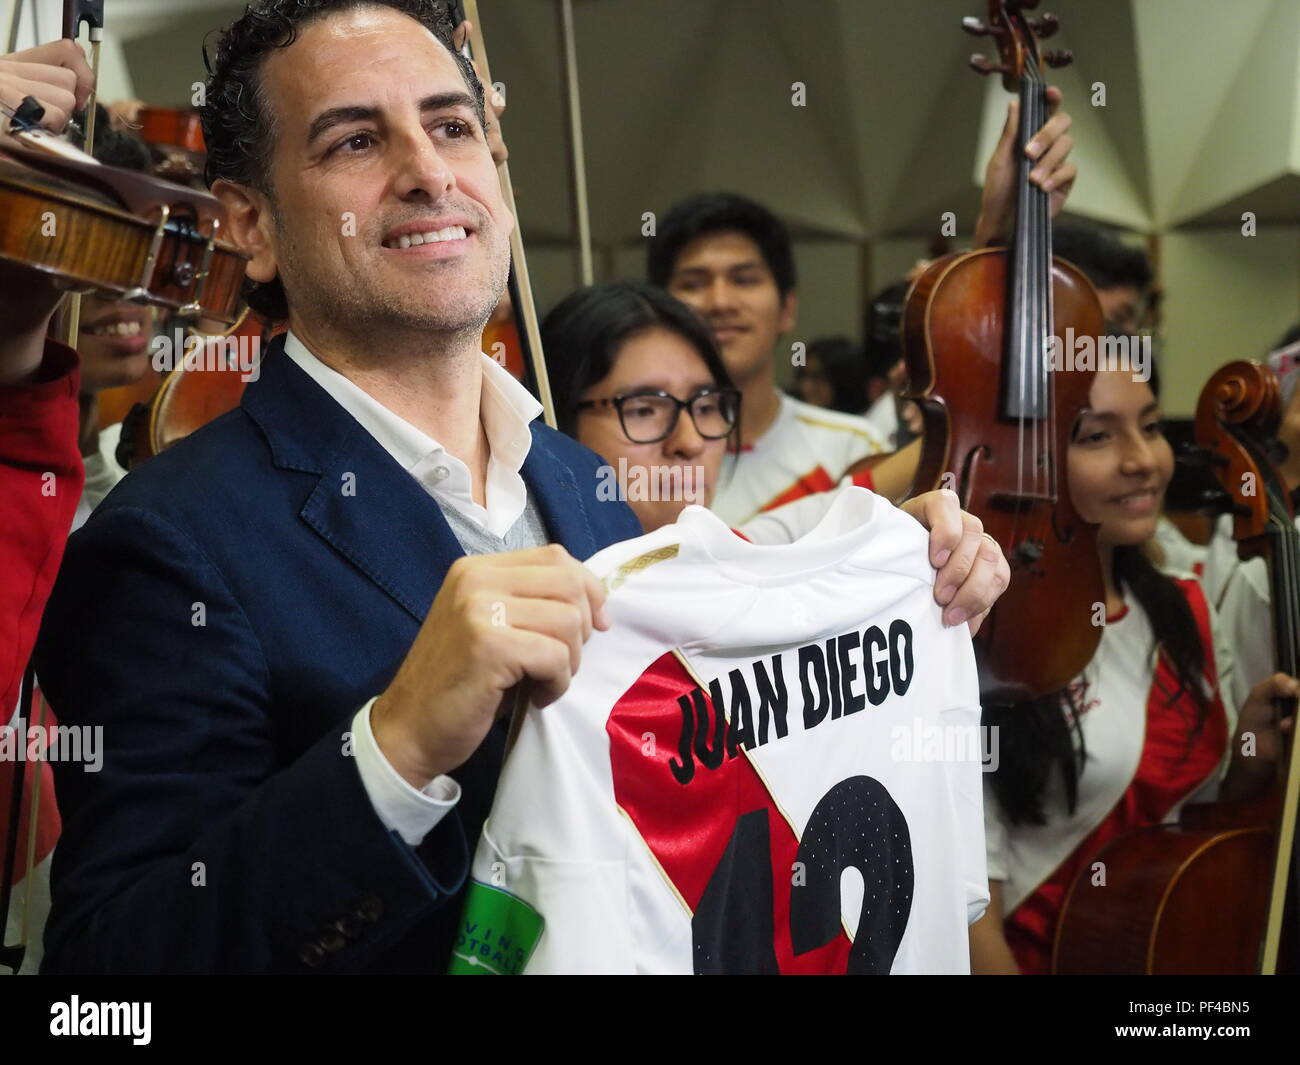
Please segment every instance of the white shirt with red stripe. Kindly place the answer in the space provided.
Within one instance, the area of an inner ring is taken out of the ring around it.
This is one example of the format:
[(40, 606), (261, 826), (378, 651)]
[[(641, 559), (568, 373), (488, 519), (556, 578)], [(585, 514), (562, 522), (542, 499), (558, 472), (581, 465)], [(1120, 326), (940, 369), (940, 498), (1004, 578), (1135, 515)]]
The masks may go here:
[(977, 674), (967, 627), (945, 627), (933, 598), (927, 533), (916, 521), (868, 491), (839, 492), (821, 522), (794, 545), (750, 545), (704, 507), (688, 506), (674, 524), (606, 549), (586, 563), (606, 585), (611, 629), (591, 634), (571, 686), (557, 702), (523, 713), (478, 850), (453, 970), (537, 973), (968, 972), (967, 926), (986, 908)]
[(770, 428), (752, 445), (725, 459), (711, 509), (730, 525), (738, 528), (757, 514), (814, 493), (835, 488), (849, 466), (863, 458), (890, 450), (864, 418), (818, 407), (780, 393), (777, 416)]
[[(1277, 671), (1271, 587), (1268, 566), (1264, 558), (1257, 557), (1244, 561), (1238, 556), (1238, 544), (1233, 538), (1231, 517), (1224, 516), (1217, 522), (1202, 580), (1208, 596), (1217, 609), (1225, 635), (1235, 656), (1243, 689), (1248, 689)], [(1296, 517), (1296, 528), (1300, 531), (1300, 517)]]
[(1242, 697), (1231, 654), (1197, 580), (1188, 577), (1177, 580), (1192, 609), (1206, 654), (1205, 688), (1209, 719), (1198, 730), (1196, 705), (1188, 692), (1169, 702), (1177, 683), (1167, 661), (1157, 658), (1154, 632), (1146, 613), (1134, 602), (1107, 622), (1096, 655), (1071, 686), (1086, 753), (1075, 810), (1068, 811), (1060, 772), (1053, 767), (1043, 799), (1046, 824), (1011, 824), (996, 798), (991, 774), (984, 780), (989, 880), (1002, 881), (1007, 938), (1024, 972), (1047, 972), (1058, 909), (1073, 878), (1110, 839), (1131, 829), (1176, 819), (1187, 801), (1212, 801), (1230, 758), (1230, 743)]

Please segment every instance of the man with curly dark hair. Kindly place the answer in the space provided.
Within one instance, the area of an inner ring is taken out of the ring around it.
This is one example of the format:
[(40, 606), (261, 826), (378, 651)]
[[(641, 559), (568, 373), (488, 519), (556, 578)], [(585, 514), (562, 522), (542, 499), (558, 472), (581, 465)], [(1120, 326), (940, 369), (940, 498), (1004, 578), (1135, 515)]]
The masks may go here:
[(103, 727), (102, 773), (57, 767), (64, 831), (56, 853), (45, 970), (67, 972), (443, 972), (454, 942), (468, 862), (493, 796), (513, 694), (523, 682), (542, 706), (565, 690), (593, 627), (605, 627), (602, 588), (576, 560), (641, 531), (627, 503), (597, 500), (597, 456), (534, 420), (541, 406), (479, 347), (481, 330), (506, 287), (511, 226), (487, 138), (483, 92), (438, 4), (416, 0), (261, 0), (229, 27), (214, 54), (204, 116), (212, 188), (227, 209), (227, 231), (249, 254), (256, 304), (287, 321), (237, 408), (131, 473), (71, 540), (37, 648), (38, 673), (62, 724)]

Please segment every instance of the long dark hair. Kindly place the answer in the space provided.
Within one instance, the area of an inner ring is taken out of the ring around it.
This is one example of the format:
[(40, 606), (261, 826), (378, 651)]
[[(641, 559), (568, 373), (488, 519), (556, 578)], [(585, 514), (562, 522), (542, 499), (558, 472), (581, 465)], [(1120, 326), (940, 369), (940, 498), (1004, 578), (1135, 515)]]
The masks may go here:
[[(998, 727), (999, 765), (990, 782), (1004, 813), (1013, 824), (1045, 824), (1044, 800), (1054, 766), (1059, 770), (1069, 812), (1073, 812), (1077, 803), (1079, 779), (1086, 762), (1078, 711), (1069, 690), (1012, 705), (984, 707), (984, 724)], [(1159, 653), (1172, 667), (1178, 687), (1164, 694), (1169, 706), (1189, 692), (1196, 707), (1195, 720), (1189, 734), (1188, 753), (1207, 720), (1210, 708), (1205, 689), (1206, 652), (1190, 604), (1173, 580), (1157, 569), (1141, 545), (1114, 547), (1113, 570), (1117, 584), (1134, 598), (1151, 622)]]
[[(699, 354), (719, 388), (735, 387), (705, 325), (692, 309), (663, 290), (639, 282), (615, 281), (584, 288), (572, 293), (551, 310), (540, 325), (558, 424), (562, 432), (576, 438), (578, 404), (587, 390), (608, 376), (623, 344), (636, 335), (654, 328), (666, 329), (688, 342)], [(730, 450), (739, 447), (740, 417), (727, 440)]]
[[(1053, 767), (1059, 767), (1068, 810), (1072, 813), (1077, 803), (1079, 777), (1085, 767), (1086, 753), (1077, 708), (1068, 690), (1009, 706), (985, 706), (983, 716), (984, 724), (998, 727), (999, 765), (991, 784), (1004, 813), (1013, 824), (1046, 824), (1043, 800)], [(1169, 706), (1189, 691), (1196, 707), (1196, 720), (1189, 734), (1188, 753), (1206, 722), (1210, 710), (1204, 687), (1207, 655), (1191, 607), (1175, 582), (1156, 567), (1141, 544), (1114, 547), (1111, 571), (1120, 590), (1131, 594), (1150, 621), (1160, 656), (1170, 663), (1177, 681), (1175, 690), (1165, 695)], [(1149, 385), (1154, 397), (1160, 398), (1160, 378), (1153, 360)]]

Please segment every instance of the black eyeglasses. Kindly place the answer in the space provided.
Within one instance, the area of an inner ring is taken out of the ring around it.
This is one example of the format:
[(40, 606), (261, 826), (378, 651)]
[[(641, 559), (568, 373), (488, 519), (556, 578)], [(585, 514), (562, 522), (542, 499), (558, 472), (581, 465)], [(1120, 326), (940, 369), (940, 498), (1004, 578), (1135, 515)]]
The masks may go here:
[(624, 434), (633, 443), (654, 443), (666, 439), (674, 432), (682, 409), (686, 408), (699, 435), (707, 439), (722, 439), (733, 430), (739, 412), (740, 392), (734, 389), (705, 389), (688, 400), (681, 400), (662, 390), (647, 390), (631, 394), (578, 402), (577, 409), (615, 406)]

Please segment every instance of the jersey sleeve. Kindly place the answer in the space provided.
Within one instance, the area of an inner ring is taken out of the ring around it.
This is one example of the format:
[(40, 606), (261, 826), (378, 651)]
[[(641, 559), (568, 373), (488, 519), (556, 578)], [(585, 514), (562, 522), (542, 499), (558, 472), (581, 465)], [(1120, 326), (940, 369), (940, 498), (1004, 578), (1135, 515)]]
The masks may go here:
[(1218, 789), (1231, 764), (1232, 750), (1239, 714), (1248, 692), (1248, 686), (1244, 686), (1234, 647), (1221, 617), (1212, 604), (1207, 604), (1212, 647), (1208, 648), (1216, 681), (1216, 692), (1223, 707), (1229, 740), (1218, 770), (1187, 802), (1194, 803), (1214, 801), (1218, 796)]
[(1238, 709), (1246, 694), (1253, 685), (1272, 675), (1274, 668), (1270, 618), (1270, 596), (1267, 567), (1263, 559), (1252, 559), (1239, 565), (1227, 580), (1223, 593), (1215, 630), (1217, 655), (1217, 642), (1223, 642), (1226, 654), (1231, 654), (1236, 670), (1236, 682), (1240, 699), (1233, 707)]

